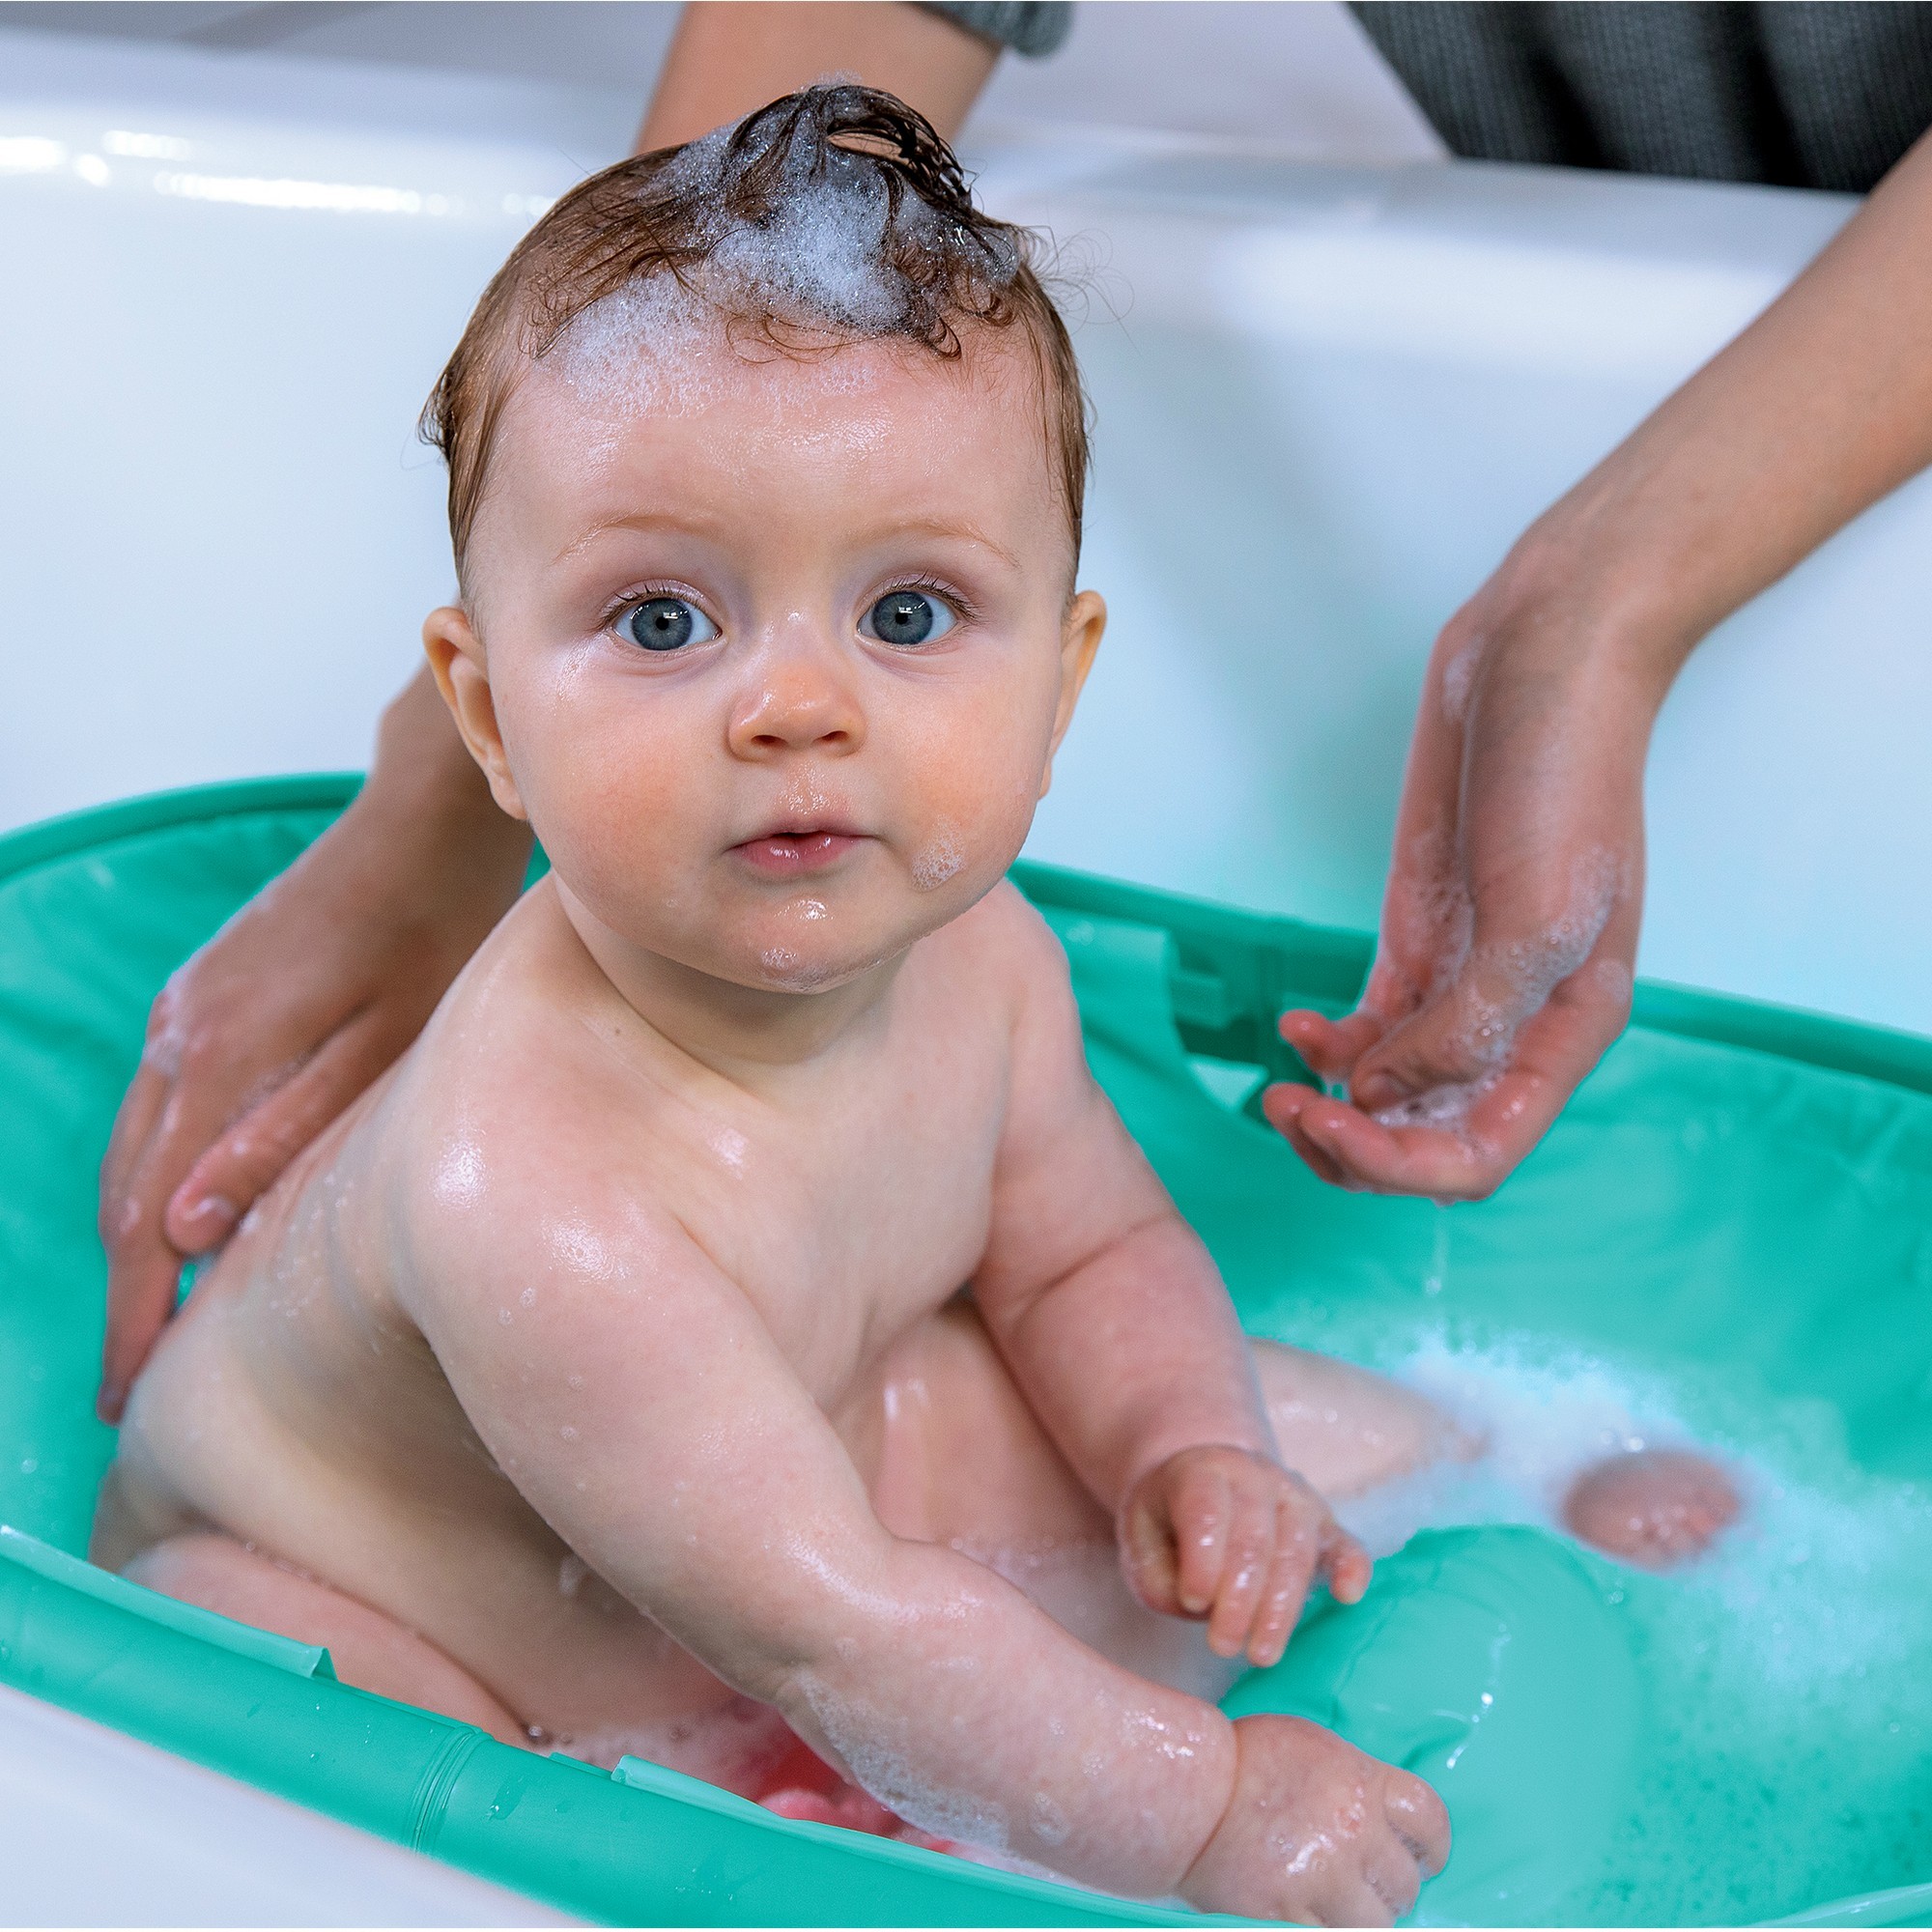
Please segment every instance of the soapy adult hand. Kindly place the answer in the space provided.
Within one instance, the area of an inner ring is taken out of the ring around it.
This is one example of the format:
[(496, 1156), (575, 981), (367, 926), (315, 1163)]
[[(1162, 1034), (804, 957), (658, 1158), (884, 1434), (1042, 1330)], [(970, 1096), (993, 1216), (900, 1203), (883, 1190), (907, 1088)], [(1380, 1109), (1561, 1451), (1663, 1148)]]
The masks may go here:
[(153, 1005), (141, 1064), (117, 1117), (102, 1172), (99, 1223), (109, 1261), (108, 1314), (99, 1411), (118, 1422), (129, 1386), (173, 1310), (183, 1258), (215, 1248), (298, 1152), (409, 1045), (460, 968), (518, 894), (530, 848), (528, 830), (497, 812), (425, 673), (388, 710), (369, 783), (339, 822), (178, 970)]
[(1857, 514), (1932, 461), (1932, 358), (1924, 354), (1921, 320), (1932, 298), (1932, 135), (1921, 137), (1803, 275), (1535, 525), (1438, 639), (1429, 669), (1401, 806), (1380, 955), (1358, 1010), (1338, 1024), (1304, 1010), (1284, 1015), (1282, 1033), (1324, 1081), (1348, 1083), (1350, 1104), (1288, 1084), (1264, 1098), (1270, 1118), (1323, 1178), (1351, 1186), (1462, 1199), (1491, 1193), (1533, 1145), (1624, 1023), (1642, 896), (1641, 774), (1652, 721), (1684, 659), (1719, 622), (1783, 574)]
[(1237, 1756), (1234, 1789), (1220, 1823), (1181, 1882), (1180, 1894), (1205, 1911), (1326, 1926), (1386, 1926), (1412, 1910), (1422, 1883), (1445, 1865), (1451, 1837), (1446, 1808), (1431, 1787), (1410, 1774), (1367, 1756), (1331, 1732), (1299, 1719), (1252, 1715), (1234, 1723)]
[(1360, 1545), (1338, 1526), (1325, 1503), (1304, 1481), (1266, 1457), (1228, 1445), (1184, 1448), (1135, 1482), (1121, 1509), (1119, 1539), (1125, 1575), (1142, 1601), (1160, 1614), (1207, 1620), (1209, 1647), (1230, 1659), (1245, 1650), (1252, 1664), (1262, 1667), (1279, 1661), (1312, 1583), (1320, 1575), (1342, 1603), (1359, 1602), (1370, 1580), (1372, 1563)]
[(1264, 1095), (1267, 1116), (1321, 1177), (1346, 1186), (1461, 1199), (1490, 1194), (1537, 1142), (1628, 1019), (1642, 896), (1642, 772), (1650, 729), (1668, 682), (1588, 633), (1575, 596), (1541, 583), (1533, 547), (1512, 560), (1444, 629), (1432, 656), (1408, 763), (1377, 961), (1357, 1010), (1338, 1022), (1305, 1009), (1284, 1014), (1280, 1032), (1325, 1082), (1347, 1084), (1346, 1100), (1289, 1083)]

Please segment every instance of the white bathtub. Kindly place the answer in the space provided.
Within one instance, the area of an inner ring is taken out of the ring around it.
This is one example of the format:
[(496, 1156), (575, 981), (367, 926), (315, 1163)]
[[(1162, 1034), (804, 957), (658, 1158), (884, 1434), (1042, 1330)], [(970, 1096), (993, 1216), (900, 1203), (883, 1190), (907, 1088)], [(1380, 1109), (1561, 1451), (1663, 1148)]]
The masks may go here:
[[(1039, 856), (1326, 921), (1374, 923), (1412, 697), (1431, 635), (1527, 520), (1782, 285), (1850, 210), (1839, 197), (1469, 165), (1339, 171), (1154, 140), (1109, 147), (1090, 139), (1009, 145), (980, 157), (996, 206), (1091, 241), (1127, 315), (1079, 331), (1099, 422), (1087, 577), (1113, 604), (1111, 637), (1033, 843)], [(413, 668), (418, 618), (449, 590), (438, 466), (412, 440), (413, 415), (480, 285), (542, 200), (621, 149), (625, 103), (490, 83), (302, 70), (294, 102), (277, 63), (90, 48), (14, 35), (0, 84), (0, 826), (160, 784), (363, 760), (377, 706)], [(1650, 908), (1642, 968), (1656, 975), (1932, 1031), (1922, 885), (1932, 874), (1924, 738), (1932, 711), (1932, 483), (1885, 503), (1712, 639), (1665, 710), (1653, 763)], [(267, 72), (277, 78), (278, 118), (245, 110)]]
[[(1373, 923), (1413, 699), (1431, 636), (1527, 520), (1772, 296), (1850, 210), (1833, 197), (1463, 166), (1337, 170), (1196, 143), (1013, 140), (978, 157), (1000, 211), (1090, 239), (1125, 321), (1098, 306), (1079, 337), (1100, 421), (1086, 576), (1113, 604), (1112, 633), (1031, 848), (1042, 858), (1321, 920)], [(622, 150), (632, 98), (0, 36), (0, 828), (157, 785), (364, 761), (378, 707), (413, 669), (420, 614), (450, 592), (439, 468), (412, 439), (414, 414), (481, 284), (544, 200)], [(1924, 883), (1932, 873), (1926, 727), (1932, 709), (1932, 486), (1920, 481), (1874, 512), (1711, 639), (1668, 705), (1652, 767), (1651, 905), (1642, 966), (1651, 974), (1932, 1031)], [(183, 1800), (222, 1854), (157, 1876), (151, 1917), (274, 1916), (269, 1869), (300, 1868), (317, 1917), (362, 1918), (382, 1863), (359, 1868), (336, 1828), (270, 1840), (238, 1791), (225, 1817), (210, 1781)], [(86, 1813), (54, 1803), (14, 1854), (52, 1882), (168, 1778), (139, 1747), (74, 1732), (45, 1793), (89, 1784), (114, 1801)], [(485, 1917), (492, 1903), (452, 1875), (438, 1906), (412, 1890), (411, 1916)], [(0, 1777), (49, 1748), (0, 1711)]]

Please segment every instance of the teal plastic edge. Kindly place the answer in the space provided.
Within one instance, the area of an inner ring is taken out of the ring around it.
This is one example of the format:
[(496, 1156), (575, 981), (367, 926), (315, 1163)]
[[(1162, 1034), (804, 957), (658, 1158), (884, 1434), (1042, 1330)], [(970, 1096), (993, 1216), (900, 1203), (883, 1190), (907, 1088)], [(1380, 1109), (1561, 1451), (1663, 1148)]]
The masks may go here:
[[(1029, 898), (1042, 905), (1170, 929), (1179, 937), (1276, 955), (1280, 992), (1343, 1007), (1352, 1004), (1367, 977), (1376, 943), (1370, 933), (1247, 912), (1161, 889), (1132, 885), (1025, 860), (1015, 863), (1010, 876)], [(1807, 1009), (1642, 979), (1635, 986), (1631, 1024), (1634, 1028), (1761, 1052), (1932, 1094), (1932, 1037)], [(1177, 998), (1177, 1010), (1185, 1018), (1187, 1000)]]
[[(630, 1788), (648, 1791), (713, 1813), (730, 1817), (795, 1842), (802, 1838), (831, 1846), (843, 1855), (875, 1865), (918, 1868), (935, 1855), (923, 1848), (834, 1826), (781, 1819), (753, 1802), (650, 1761), (626, 1755), (610, 1776)], [(1060, 1883), (1004, 1870), (1000, 1874), (1003, 1893), (1035, 1899), (1044, 1914), (1056, 1913), (1064, 1906), (1069, 1888)], [(1217, 1915), (1167, 1911), (1135, 1904), (1136, 1920), (1195, 1926), (1250, 1923)]]
[(148, 1621), (305, 1678), (334, 1679), (335, 1673), (327, 1650), (247, 1625), (149, 1589), (5, 1524), (0, 1524), (0, 1557), (48, 1579), (143, 1617)]
[(1887, 1927), (1922, 1926), (1932, 1922), (1932, 1883), (1923, 1883), (1844, 1898), (1802, 1913), (1763, 1923), (1774, 1926), (1862, 1926)]
[(363, 774), (346, 772), (293, 775), (214, 782), (158, 792), (59, 815), (0, 835), (0, 881), (80, 851), (185, 823), (265, 810), (341, 810), (354, 798), (363, 782)]
[(14, 1538), (0, 1566), (0, 1683), (502, 1886), (600, 1922), (683, 1924), (1188, 1925), (1197, 1916), (1112, 1898), (828, 1828), (781, 1819), (743, 1802), (681, 1779), (641, 1766), (622, 1779), (578, 1761), (522, 1751), (468, 1725), (293, 1667), (289, 1654), (306, 1648), (250, 1631), (257, 1642), (230, 1642), (225, 1618), (157, 1614), (154, 1595), (26, 1537)]
[[(1243, 911), (1205, 899), (1022, 860), (1010, 869), (1013, 880), (1031, 900), (1059, 908), (1165, 927), (1180, 937), (1273, 953), (1293, 981), (1293, 996), (1345, 1006), (1353, 1001), (1366, 978), (1376, 943), (1369, 933)], [(1634, 988), (1633, 1027), (1762, 1052), (1932, 1094), (1932, 1037), (1800, 1009), (1644, 979)], [(266, 810), (344, 809), (364, 782), (362, 774), (345, 771), (228, 781), (165, 791), (71, 812), (0, 835), (0, 881), (75, 852), (187, 822)], [(548, 865), (540, 850), (531, 859), (532, 879)]]

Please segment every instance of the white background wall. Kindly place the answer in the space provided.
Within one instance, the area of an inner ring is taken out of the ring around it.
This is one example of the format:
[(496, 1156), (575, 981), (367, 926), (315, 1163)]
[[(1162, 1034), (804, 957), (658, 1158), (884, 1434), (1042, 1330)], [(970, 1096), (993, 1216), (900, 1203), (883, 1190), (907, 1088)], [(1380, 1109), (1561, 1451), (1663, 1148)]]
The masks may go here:
[[(1081, 346), (1100, 414), (1088, 577), (1112, 596), (1116, 625), (1033, 848), (1044, 856), (1323, 920), (1373, 923), (1413, 695), (1430, 636), (1528, 520), (1777, 289), (1851, 207), (1821, 195), (1429, 163), (1429, 140), (1347, 15), (1333, 6), (1088, 6), (1063, 57), (1005, 66), (969, 138), (995, 206), (1049, 224), (1103, 269)], [(122, 6), (11, 8), (4, 20), (113, 28), (113, 34), (0, 33), (0, 824), (188, 780), (362, 762), (377, 706), (413, 667), (419, 613), (449, 592), (439, 470), (411, 435), (415, 412), (480, 285), (539, 203), (623, 148), (667, 33), (669, 10), (646, 6)], [(1664, 715), (1652, 772), (1652, 886), (1643, 967), (1654, 974), (1932, 1029), (1922, 902), (1932, 841), (1924, 781), (1932, 532), (1923, 482), (1879, 509), (1719, 634), (1696, 659)]]

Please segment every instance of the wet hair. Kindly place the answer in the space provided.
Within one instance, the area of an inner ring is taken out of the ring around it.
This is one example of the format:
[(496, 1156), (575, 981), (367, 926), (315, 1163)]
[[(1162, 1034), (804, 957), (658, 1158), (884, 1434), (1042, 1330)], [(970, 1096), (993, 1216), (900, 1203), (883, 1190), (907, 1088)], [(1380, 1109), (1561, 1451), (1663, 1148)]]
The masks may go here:
[(1086, 403), (1068, 331), (1042, 280), (1040, 243), (1031, 232), (982, 213), (952, 151), (922, 116), (886, 92), (842, 83), (816, 85), (781, 99), (698, 141), (631, 158), (589, 178), (560, 199), (528, 232), (486, 289), (422, 412), (420, 434), (447, 462), (449, 524), (460, 580), (502, 412), (524, 369), (560, 350), (638, 361), (638, 351), (718, 335), (756, 355), (819, 356), (854, 341), (898, 340), (947, 361), (962, 357), (961, 327), (1019, 327), (1033, 354), (1048, 448), (1058, 473), (1077, 561), (1089, 454)]

